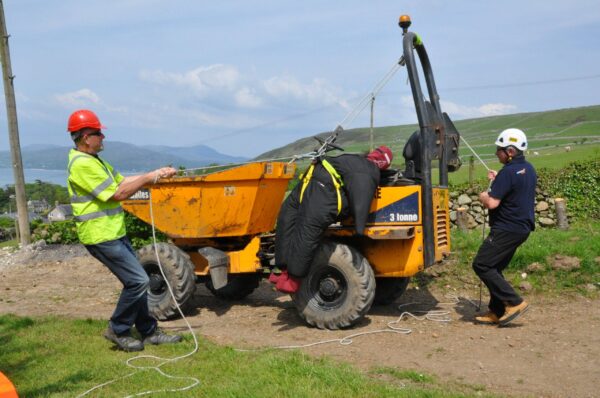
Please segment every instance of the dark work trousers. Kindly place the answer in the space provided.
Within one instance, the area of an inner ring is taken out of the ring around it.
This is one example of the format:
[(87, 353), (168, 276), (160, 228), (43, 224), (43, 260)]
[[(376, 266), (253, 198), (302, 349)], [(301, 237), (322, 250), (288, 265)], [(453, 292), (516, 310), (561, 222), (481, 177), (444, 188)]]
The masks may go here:
[(149, 278), (135, 255), (128, 238), (124, 237), (119, 239), (92, 245), (85, 245), (90, 254), (106, 266), (123, 284), (123, 288), (115, 310), (110, 319), (110, 326), (117, 335), (128, 333), (134, 324), (138, 331), (144, 336), (152, 334), (157, 326), (157, 321), (149, 314), (147, 292), (149, 284)]
[(490, 296), (489, 309), (499, 317), (503, 315), (505, 311), (505, 302), (511, 306), (520, 304), (523, 300), (505, 279), (502, 272), (509, 264), (516, 250), (528, 237), (530, 233), (518, 233), (502, 231), (503, 230), (492, 229), (487, 237), (482, 244), (473, 262), (472, 266), (475, 272), (489, 290)]
[[(277, 221), (275, 251), (275, 260), (278, 267), (287, 269), (290, 275), (297, 277), (303, 277), (307, 275), (316, 251), (328, 226), (336, 221), (338, 214), (338, 201), (336, 189), (332, 183), (324, 179), (320, 181), (313, 177), (306, 187), (302, 201), (300, 203), (300, 197), (302, 181), (296, 186), (282, 205)], [(341, 190), (342, 208), (342, 213), (346, 213), (347, 205), (346, 195)]]

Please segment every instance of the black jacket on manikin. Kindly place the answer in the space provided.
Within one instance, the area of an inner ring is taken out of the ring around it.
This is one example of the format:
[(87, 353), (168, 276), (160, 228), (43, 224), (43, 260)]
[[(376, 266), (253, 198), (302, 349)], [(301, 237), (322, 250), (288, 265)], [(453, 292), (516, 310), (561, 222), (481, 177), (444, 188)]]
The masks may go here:
[(335, 157), (325, 157), (342, 178), (343, 186), (340, 191), (342, 204), (341, 211), (338, 215), (338, 196), (330, 174), (320, 162), (316, 165), (301, 201), (302, 180), (298, 183), (282, 205), (277, 221), (275, 252), (276, 265), (280, 268), (287, 269), (289, 274), (295, 277), (305, 277), (308, 271), (327, 226), (350, 214), (354, 219), (357, 234), (363, 234), (371, 203), (380, 179), (380, 172), (377, 166), (361, 155), (346, 154)]

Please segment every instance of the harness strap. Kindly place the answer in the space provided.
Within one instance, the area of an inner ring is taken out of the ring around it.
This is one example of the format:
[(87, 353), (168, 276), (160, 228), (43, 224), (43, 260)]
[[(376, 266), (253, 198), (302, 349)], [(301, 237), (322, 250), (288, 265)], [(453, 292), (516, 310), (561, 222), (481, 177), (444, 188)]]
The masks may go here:
[[(336, 189), (337, 199), (337, 204), (338, 216), (341, 212), (342, 208), (341, 187), (343, 186), (343, 181), (340, 175), (335, 169), (327, 160), (324, 159), (320, 162), (332, 178), (332, 182)], [(302, 186), (300, 196), (300, 202), (302, 202), (304, 192), (309, 182), (312, 177), (315, 166), (314, 164), (311, 164), (307, 171), (300, 176), (300, 178), (302, 181)]]
[(314, 164), (311, 164), (307, 171), (303, 173), (300, 177), (302, 181), (302, 186), (300, 196), (300, 202), (302, 202), (303, 196), (306, 188), (312, 176), (314, 169)]

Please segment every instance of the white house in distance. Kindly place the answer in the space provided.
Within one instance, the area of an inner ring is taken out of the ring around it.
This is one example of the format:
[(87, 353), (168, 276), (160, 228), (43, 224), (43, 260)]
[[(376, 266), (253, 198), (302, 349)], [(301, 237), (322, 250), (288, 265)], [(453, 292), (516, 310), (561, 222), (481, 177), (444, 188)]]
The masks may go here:
[(73, 217), (72, 205), (68, 204), (56, 204), (56, 206), (47, 214), (48, 222), (64, 221)]
[(32, 212), (38, 214), (44, 213), (50, 209), (49, 205), (45, 199), (40, 199), (42, 200), (28, 200), (27, 203), (27, 207), (29, 212)]

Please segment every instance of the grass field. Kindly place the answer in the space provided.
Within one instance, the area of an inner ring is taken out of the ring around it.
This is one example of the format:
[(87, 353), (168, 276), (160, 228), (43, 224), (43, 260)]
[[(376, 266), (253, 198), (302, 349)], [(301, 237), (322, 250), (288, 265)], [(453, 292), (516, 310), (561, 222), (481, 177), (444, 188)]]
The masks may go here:
[[(202, 383), (190, 391), (153, 393), (153, 397), (376, 397), (441, 397), (490, 396), (479, 386), (442, 383), (432, 376), (416, 371), (378, 368), (362, 373), (348, 365), (336, 364), (326, 358), (312, 358), (297, 351), (276, 351), (240, 352), (201, 340), (199, 352), (192, 356), (161, 367), (163, 371), (174, 376), (197, 378)], [(136, 355), (109, 350), (109, 343), (99, 337), (105, 325), (105, 321), (85, 320), (74, 320), (52, 317), (35, 319), (8, 315), (0, 315), (0, 370), (10, 378), (22, 397), (75, 397), (97, 385), (133, 373), (133, 369), (126, 366), (123, 361)], [(143, 370), (89, 393), (88, 397), (119, 397), (150, 390), (178, 389), (191, 384), (190, 380), (169, 379), (151, 370)], [(149, 347), (143, 353), (170, 358), (188, 353), (194, 345), (189, 334), (184, 343), (175, 346)], [(135, 365), (156, 366), (158, 361), (148, 359)]]
[[(580, 222), (573, 224), (568, 231), (538, 228), (518, 250), (512, 260), (506, 272), (507, 279), (511, 280), (515, 286), (526, 279), (532, 285), (533, 291), (554, 296), (572, 294), (594, 295), (600, 291), (600, 221), (595, 220)], [(453, 274), (438, 283), (448, 283), (460, 287), (461, 281), (468, 280), (474, 283), (479, 282), (471, 268), (471, 263), (482, 241), (483, 231), (479, 228), (464, 233), (458, 230), (452, 230), (452, 251), (455, 263)], [(576, 257), (580, 259), (581, 265), (579, 269), (573, 271), (553, 270), (550, 263), (552, 256), (557, 254)], [(530, 274), (523, 280), (522, 273), (534, 262), (540, 263), (544, 269)], [(597, 287), (593, 292), (587, 289), (587, 284), (592, 284)]]
[[(560, 169), (572, 162), (581, 161), (600, 158), (600, 143), (598, 144), (588, 144), (572, 146), (572, 150), (567, 153), (563, 147), (550, 147), (543, 151), (538, 151), (539, 155), (530, 154), (527, 158), (534, 166), (538, 170), (543, 168), (550, 169)], [(450, 184), (459, 184), (469, 181), (469, 156), (463, 157), (463, 161), (467, 160), (458, 171), (449, 174), (449, 180)], [(473, 176), (474, 180), (486, 178), (487, 171), (480, 161), (474, 158)], [(502, 166), (496, 157), (487, 156), (482, 158), (489, 169), (499, 170)], [(433, 170), (432, 176), (437, 176), (437, 170)]]
[[(363, 371), (324, 358), (314, 358), (297, 351), (268, 351), (242, 352), (201, 340), (197, 355), (163, 366), (163, 370), (175, 376), (199, 378), (201, 385), (188, 392), (152, 394), (157, 397), (427, 397), (491, 396), (480, 386), (444, 382), (417, 369), (412, 370), (378, 367)], [(68, 319), (55, 317), (39, 318), (18, 317), (0, 314), (0, 369), (15, 383), (22, 397), (74, 397), (97, 385), (129, 374), (134, 370), (124, 365), (124, 361), (135, 355), (109, 350), (110, 344), (100, 337), (106, 321)], [(525, 277), (533, 286), (532, 293), (563, 297), (577, 294), (598, 295), (598, 289), (591, 291), (585, 287), (593, 284), (600, 287), (600, 221), (587, 221), (574, 224), (567, 232), (554, 229), (538, 229), (517, 252), (505, 275), (515, 285), (524, 280), (521, 274), (533, 262), (542, 263), (542, 269)], [(453, 254), (444, 274), (435, 279), (422, 274), (415, 279), (416, 283), (425, 286), (433, 284), (463, 288), (466, 283), (477, 284), (478, 280), (470, 268), (471, 261), (481, 243), (482, 230), (474, 230), (464, 233), (453, 229), (452, 234)], [(118, 397), (142, 391), (172, 389), (189, 385), (189, 380), (168, 379), (151, 370), (143, 370), (125, 379), (119, 380), (88, 395), (94, 397)], [(143, 353), (173, 358), (186, 353), (193, 347), (192, 338), (187, 335), (185, 344), (167, 347), (150, 347)], [(581, 267), (573, 271), (556, 271), (551, 269), (550, 258), (556, 254), (575, 256), (581, 260)], [(137, 365), (156, 365), (155, 361), (147, 360)]]
[[(494, 142), (499, 132), (506, 128), (515, 127), (523, 129), (528, 136), (529, 146), (528, 157), (536, 167), (560, 168), (572, 161), (600, 157), (600, 106), (590, 106), (549, 111), (496, 116), (483, 118), (454, 121), (456, 127), (464, 140), (469, 143), (490, 168), (498, 169), (499, 165), (495, 157), (495, 147)], [(409, 125), (377, 127), (374, 130), (374, 145), (389, 145), (395, 154), (394, 167), (402, 169), (404, 161), (401, 155), (406, 141), (411, 134), (418, 129), (417, 124)], [(357, 128), (341, 132), (336, 142), (348, 152), (360, 153), (369, 150), (370, 133), (368, 128)], [(317, 147), (317, 141), (308, 137), (259, 156), (261, 159), (276, 158), (309, 152)], [(464, 165), (459, 172), (450, 177), (450, 182), (462, 182), (468, 179), (468, 163), (472, 153), (465, 144), (461, 142), (459, 152)], [(484, 167), (476, 161), (476, 176), (485, 176)], [(298, 167), (303, 168), (306, 162), (300, 162)], [(319, 136), (328, 136), (330, 133), (323, 133)], [(565, 151), (567, 146), (571, 148), (570, 152)], [(332, 155), (341, 153), (335, 150)]]

